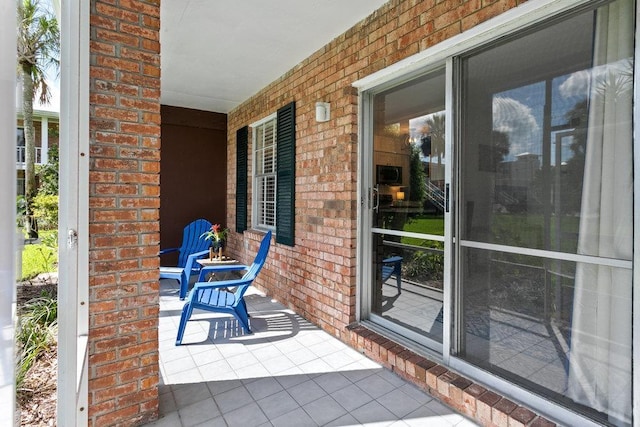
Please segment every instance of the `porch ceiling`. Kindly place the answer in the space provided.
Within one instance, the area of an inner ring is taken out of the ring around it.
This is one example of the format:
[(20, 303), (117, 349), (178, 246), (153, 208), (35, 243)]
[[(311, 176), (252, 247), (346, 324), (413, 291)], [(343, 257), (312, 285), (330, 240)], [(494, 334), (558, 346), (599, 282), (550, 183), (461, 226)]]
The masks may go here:
[(184, 107), (216, 112), (227, 113), (320, 48), (380, 7), (388, 0), (218, 0), (162, 0), (161, 5), (161, 57), (162, 65), (161, 88), (161, 102), (166, 105)]

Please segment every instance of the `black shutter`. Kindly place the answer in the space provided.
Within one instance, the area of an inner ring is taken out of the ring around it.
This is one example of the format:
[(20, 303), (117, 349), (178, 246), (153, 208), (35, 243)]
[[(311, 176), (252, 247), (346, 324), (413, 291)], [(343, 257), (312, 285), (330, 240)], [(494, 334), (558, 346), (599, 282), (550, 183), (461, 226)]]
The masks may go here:
[(290, 246), (294, 246), (295, 217), (295, 101), (277, 110), (277, 183), (276, 206), (276, 242)]
[(248, 125), (236, 131), (237, 154), (236, 175), (236, 232), (244, 232), (247, 228), (247, 193), (248, 187), (247, 183), (248, 143)]

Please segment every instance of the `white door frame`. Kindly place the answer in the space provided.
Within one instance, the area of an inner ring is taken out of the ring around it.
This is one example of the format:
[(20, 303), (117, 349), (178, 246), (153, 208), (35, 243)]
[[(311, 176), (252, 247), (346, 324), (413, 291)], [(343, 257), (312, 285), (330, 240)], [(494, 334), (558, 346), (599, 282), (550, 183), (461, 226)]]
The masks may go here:
[(15, 62), (9, 58), (15, 58), (16, 40), (16, 1), (2, 1), (0, 7), (0, 57), (7, 59), (0, 62), (0, 97), (3, 101), (3, 106), (0, 110), (0, 143), (3, 155), (0, 156), (0, 325), (0, 425), (12, 426), (15, 420), (15, 362), (14, 335), (16, 293), (16, 268), (19, 257), (16, 228), (16, 122), (16, 73)]
[(61, 5), (61, 78), (60, 130), (59, 268), (58, 305), (65, 308), (58, 311), (58, 365), (57, 424), (63, 426), (86, 426), (88, 422), (88, 270), (89, 244), (88, 232), (89, 138), (89, 2), (63, 1)]

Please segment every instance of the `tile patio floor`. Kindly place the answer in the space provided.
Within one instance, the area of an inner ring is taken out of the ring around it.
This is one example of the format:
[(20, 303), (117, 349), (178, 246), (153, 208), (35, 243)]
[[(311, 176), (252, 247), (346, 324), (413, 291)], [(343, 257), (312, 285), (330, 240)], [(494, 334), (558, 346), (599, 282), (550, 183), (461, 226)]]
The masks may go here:
[(246, 297), (254, 334), (245, 335), (232, 317), (200, 312), (188, 323), (182, 346), (176, 347), (175, 340), (182, 302), (178, 300), (175, 280), (161, 280), (159, 336), (160, 360), (160, 419), (148, 426), (228, 426), (232, 427), (271, 426), (425, 426), (468, 427), (476, 425), (408, 382), (339, 341), (278, 303), (251, 287)]

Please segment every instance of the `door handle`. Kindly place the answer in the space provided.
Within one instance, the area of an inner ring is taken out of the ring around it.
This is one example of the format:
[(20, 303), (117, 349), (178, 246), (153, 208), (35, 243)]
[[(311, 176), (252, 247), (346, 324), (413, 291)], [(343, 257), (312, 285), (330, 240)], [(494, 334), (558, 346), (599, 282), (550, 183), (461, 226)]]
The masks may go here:
[(377, 213), (378, 213), (379, 205), (379, 191), (378, 184), (376, 184), (376, 186), (372, 188), (372, 197), (374, 201), (374, 205), (372, 209)]
[(446, 183), (448, 184), (445, 184), (445, 212), (449, 213), (450, 193), (450, 184)]

